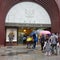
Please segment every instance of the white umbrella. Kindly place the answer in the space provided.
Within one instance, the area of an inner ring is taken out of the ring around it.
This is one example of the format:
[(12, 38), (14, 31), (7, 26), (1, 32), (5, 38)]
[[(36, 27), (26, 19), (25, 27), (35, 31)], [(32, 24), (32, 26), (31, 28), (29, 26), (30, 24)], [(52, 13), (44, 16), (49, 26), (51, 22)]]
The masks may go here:
[(43, 30), (39, 29), (35, 31), (37, 32), (35, 33), (40, 34), (41, 31), (45, 31)]

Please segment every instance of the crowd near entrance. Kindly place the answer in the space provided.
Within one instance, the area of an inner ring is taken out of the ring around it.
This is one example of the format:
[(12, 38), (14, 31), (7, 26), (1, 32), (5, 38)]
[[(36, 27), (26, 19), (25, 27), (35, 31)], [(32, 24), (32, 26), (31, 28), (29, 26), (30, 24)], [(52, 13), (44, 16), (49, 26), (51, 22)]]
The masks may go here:
[[(59, 8), (58, 7), (60, 6), (57, 5), (55, 0), (49, 1), (51, 0), (30, 0), (32, 1), (28, 0), (24, 1), (26, 0), (21, 1), (23, 0), (13, 0), (15, 1), (11, 0), (12, 1), (5, 0), (7, 1), (0, 1), (3, 2), (0, 7), (3, 7), (1, 8), (0, 9), (1, 10), (0, 13), (1, 11), (0, 18), (1, 18), (0, 21), (1, 21), (0, 24), (1, 29), (0, 30), (0, 35), (1, 33), (0, 40), (0, 45), (6, 45), (7, 42), (8, 44), (10, 39), (11, 40), (13, 39), (13, 43), (17, 43), (18, 44), (23, 42), (21, 41), (20, 43), (19, 40), (20, 38), (17, 37), (21, 34), (18, 34), (21, 32), (17, 32), (21, 29), (20, 28), (24, 27), (22, 28), (28, 27), (26, 28), (30, 27), (34, 27), (32, 28), (37, 27), (51, 27), (51, 31), (53, 32), (57, 32), (59, 35), (59, 41), (60, 39), (60, 32), (59, 23), (60, 25), (59, 20), (60, 22), (59, 13)], [(20, 33), (23, 34), (25, 33)], [(55, 13), (54, 11), (55, 9)], [(25, 29), (24, 31), (26, 31)], [(11, 43), (11, 41), (10, 42)]]
[[(24, 27), (24, 28), (19, 27), (21, 28), (16, 28), (18, 29), (14, 28), (16, 29), (12, 28), (6, 29), (7, 34), (6, 35), (6, 42), (10, 43), (9, 44), (9, 46), (13, 46), (11, 45), (15, 42), (18, 46), (20, 44), (27, 45), (27, 48), (31, 49), (31, 48), (35, 49), (37, 44), (39, 44), (41, 47), (41, 51), (45, 53), (45, 55), (49, 55), (54, 54), (56, 55), (59, 54), (59, 44), (58, 37), (58, 33), (53, 33), (51, 32), (51, 28), (47, 29), (48, 28), (41, 28), (43, 27), (39, 28), (34, 27), (36, 28), (31, 27), (33, 28), (29, 27), (31, 28)], [(32, 44), (32, 48), (31, 46)]]
[[(26, 37), (31, 34), (34, 31), (36, 32), (36, 31), (39, 31), (40, 28), (41, 30), (48, 30), (48, 31), (51, 31), (51, 20), (50, 17), (48, 13), (42, 6), (40, 6), (39, 4), (33, 2), (22, 2), (15, 5), (9, 10), (9, 12), (7, 13), (7, 16), (6, 16), (5, 26), (6, 26), (6, 43), (9, 43), (9, 41), (11, 42), (10, 40), (13, 38), (13, 42), (18, 44), (23, 44), (24, 43), (25, 44), (26, 42), (24, 41), (24, 37)], [(9, 34), (11, 34), (12, 33), (14, 36), (11, 36), (11, 39), (10, 39)], [(40, 33), (40, 32), (39, 32)], [(38, 33), (37, 34), (38, 34)], [(9, 39), (10, 39), (10, 40)]]
[[(26, 44), (28, 49), (29, 48), (35, 49), (37, 44), (38, 43), (39, 43), (41, 47), (41, 51), (45, 53), (45, 55), (57, 54), (56, 55), (60, 52), (58, 52), (59, 47), (58, 34), (59, 33), (52, 33), (51, 30), (51, 21), (50, 17), (48, 13), (43, 7), (36, 3), (32, 2), (23, 2), (19, 3), (12, 7), (9, 11), (6, 17), (5, 25), (6, 29), (6, 46), (7, 44), (11, 46), (12, 44), (13, 46), (15, 42), (16, 45), (22, 44)], [(32, 44), (32, 48), (31, 46)]]
[(25, 27), (27, 28), (19, 28), (18, 31), (18, 44), (23, 43), (21, 44), (26, 44), (26, 39), (25, 38), (31, 34), (33, 32), (37, 34), (39, 38), (39, 36), (41, 31), (46, 30), (51, 31), (51, 28), (38, 28), (34, 27), (36, 28), (30, 27), (31, 28)]
[(9, 43), (11, 43), (11, 40), (13, 44), (14, 42), (18, 45), (19, 44), (26, 44), (26, 42), (27, 38), (26, 40), (27, 36), (30, 36), (32, 32), (33, 33), (37, 34), (38, 38), (39, 38), (41, 30), (42, 31), (46, 31), (46, 30), (51, 32), (51, 28), (49, 27), (44, 27), (46, 28), (42, 27), (38, 28), (40, 27), (20, 27), (16, 28), (6, 28), (6, 44)]

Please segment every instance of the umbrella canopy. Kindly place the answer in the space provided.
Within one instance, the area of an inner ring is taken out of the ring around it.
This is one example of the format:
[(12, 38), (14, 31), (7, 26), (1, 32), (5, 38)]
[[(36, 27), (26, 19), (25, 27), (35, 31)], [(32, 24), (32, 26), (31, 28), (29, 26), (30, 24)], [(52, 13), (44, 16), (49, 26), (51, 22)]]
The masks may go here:
[(49, 31), (41, 31), (40, 34), (51, 34), (51, 32)]
[(30, 36), (34, 36), (32, 35), (36, 34), (36, 32), (32, 32), (31, 31)]
[(36, 31), (37, 35), (38, 34), (42, 31), (45, 31), (40, 29), (39, 29), (37, 30)]

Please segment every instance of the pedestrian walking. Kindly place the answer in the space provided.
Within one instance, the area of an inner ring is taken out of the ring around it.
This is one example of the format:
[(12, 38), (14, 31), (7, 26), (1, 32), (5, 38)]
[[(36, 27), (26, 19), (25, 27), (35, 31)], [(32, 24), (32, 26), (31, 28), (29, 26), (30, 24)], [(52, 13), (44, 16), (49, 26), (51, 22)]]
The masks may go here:
[(45, 39), (44, 35), (41, 35), (40, 40), (41, 47), (41, 51), (43, 51), (43, 47), (44, 45)]
[(31, 48), (35, 49), (36, 47), (36, 43), (38, 42), (38, 38), (36, 34), (34, 34), (33, 37), (33, 47)]
[(55, 34), (53, 33), (50, 38), (51, 42), (52, 52), (52, 54), (56, 54), (57, 56), (57, 44), (58, 40)]
[(44, 43), (43, 49), (45, 50), (45, 55), (51, 55), (51, 41), (50, 41), (48, 36), (47, 35), (46, 40)]
[(31, 48), (31, 46), (33, 39), (31, 36), (27, 36), (27, 48)]

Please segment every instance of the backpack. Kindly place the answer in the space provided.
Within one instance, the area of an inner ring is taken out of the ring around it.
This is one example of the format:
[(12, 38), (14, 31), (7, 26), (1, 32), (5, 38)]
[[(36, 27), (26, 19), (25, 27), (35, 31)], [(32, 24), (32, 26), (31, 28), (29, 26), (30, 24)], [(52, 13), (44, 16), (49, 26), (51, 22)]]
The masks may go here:
[(57, 44), (57, 37), (56, 39), (55, 35), (51, 41), (51, 44)]

